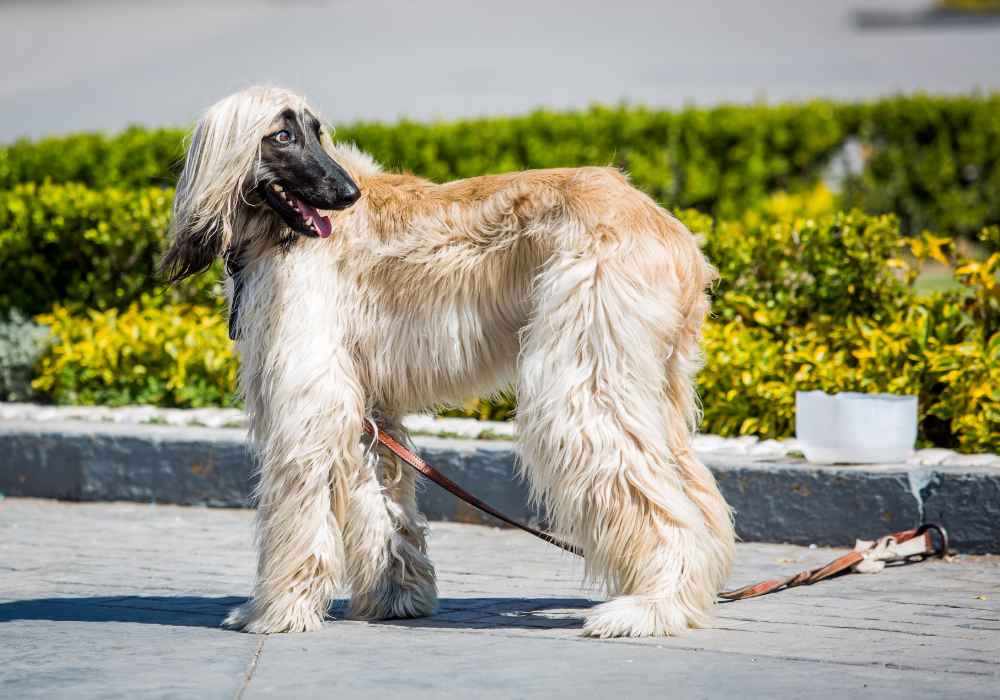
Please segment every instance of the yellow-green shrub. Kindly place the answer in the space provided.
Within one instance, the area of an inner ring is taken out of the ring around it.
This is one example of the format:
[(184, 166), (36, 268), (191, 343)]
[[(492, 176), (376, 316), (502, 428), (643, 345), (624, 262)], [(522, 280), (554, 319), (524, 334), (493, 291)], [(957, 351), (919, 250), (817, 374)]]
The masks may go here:
[[(728, 436), (755, 435), (765, 438), (782, 438), (794, 435), (795, 392), (817, 389), (828, 391), (891, 392), (919, 396), (919, 443), (947, 447), (969, 452), (997, 450), (1000, 445), (1000, 332), (985, 340), (980, 329), (964, 328), (953, 303), (929, 300), (928, 306), (918, 306), (886, 325), (877, 325), (865, 318), (851, 317), (833, 324), (829, 319), (799, 327), (783, 328), (780, 332), (736, 319), (727, 322), (711, 321), (705, 325), (704, 344), (707, 362), (697, 381), (705, 412), (700, 431)], [(451, 409), (446, 415), (506, 421), (517, 409), (513, 396), (495, 399), (471, 401), (460, 409)]]
[(995, 451), (1000, 443), (1000, 333), (985, 340), (978, 329), (963, 335), (950, 305), (931, 303), (927, 306), (917, 306), (891, 322), (879, 326), (864, 318), (850, 317), (844, 322), (813, 322), (804, 327), (787, 329), (784, 338), (765, 328), (744, 325), (741, 319), (705, 325), (706, 366), (697, 380), (704, 407), (703, 431), (725, 435), (751, 434), (779, 439), (794, 434), (795, 390), (889, 392), (919, 396), (921, 442), (970, 451)]
[(227, 406), (236, 404), (234, 393), (237, 365), (228, 336), (227, 323), (215, 308), (190, 305), (159, 305), (146, 298), (146, 305), (134, 304), (125, 310), (91, 311), (78, 315), (59, 305), (51, 313), (38, 316), (37, 321), (48, 326), (56, 340), (42, 359), (33, 386), (58, 403), (115, 405), (146, 404), (181, 407)]
[(852, 314), (884, 319), (906, 302), (909, 292), (895, 270), (901, 237), (897, 220), (891, 216), (872, 216), (856, 211), (824, 213), (822, 191), (804, 198), (771, 198), (760, 208), (748, 211), (740, 220), (715, 222), (696, 211), (680, 212), (680, 217), (691, 229), (704, 236), (706, 255), (719, 270), (720, 278), (715, 292), (714, 313), (727, 321), (738, 317), (761, 326), (800, 325), (817, 313), (842, 318)]

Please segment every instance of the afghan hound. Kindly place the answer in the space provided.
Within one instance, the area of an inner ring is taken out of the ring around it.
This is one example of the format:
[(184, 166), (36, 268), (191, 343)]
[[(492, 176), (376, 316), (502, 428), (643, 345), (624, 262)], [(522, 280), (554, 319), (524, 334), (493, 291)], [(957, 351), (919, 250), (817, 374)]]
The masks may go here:
[(229, 614), (223, 625), (261, 634), (319, 629), (338, 586), (351, 588), (350, 616), (359, 620), (431, 616), (437, 605), (436, 573), (426, 551), (426, 522), (415, 503), (414, 476), (392, 453), (368, 446), (363, 430), (368, 419), (406, 441), (401, 416), (516, 385), (521, 469), (554, 530), (583, 549), (586, 579), (603, 586), (612, 599), (595, 607), (586, 618), (583, 634), (598, 637), (667, 635), (710, 624), (715, 597), (729, 571), (735, 545), (731, 514), (710, 472), (691, 451), (699, 411), (692, 378), (700, 365), (700, 329), (709, 306), (706, 288), (716, 275), (688, 230), (612, 167), (588, 167), (515, 172), (438, 184), (407, 174), (388, 173), (352, 145), (334, 143), (304, 98), (281, 89), (254, 87), (228, 97), (209, 108), (194, 130), (176, 193), (165, 272), (173, 282), (206, 269), (220, 256), (226, 261), (231, 333), (241, 360), (240, 381), (259, 469), (256, 491), (258, 567), (252, 598)]

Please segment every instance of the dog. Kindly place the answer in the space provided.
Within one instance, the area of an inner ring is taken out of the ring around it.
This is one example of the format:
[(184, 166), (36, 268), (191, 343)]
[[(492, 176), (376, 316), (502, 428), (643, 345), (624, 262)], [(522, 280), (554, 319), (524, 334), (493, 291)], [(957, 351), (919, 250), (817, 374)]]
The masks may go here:
[(431, 616), (437, 605), (435, 570), (426, 550), (427, 525), (415, 502), (414, 474), (390, 453), (364, 441), (364, 426), (369, 419), (405, 442), (402, 416), (517, 386), (520, 469), (554, 530), (583, 549), (586, 579), (603, 586), (610, 598), (587, 614), (582, 633), (597, 637), (672, 635), (711, 624), (715, 596), (728, 576), (734, 551), (733, 517), (712, 475), (691, 450), (699, 409), (692, 378), (700, 366), (700, 330), (709, 308), (708, 287), (716, 276), (692, 233), (612, 167), (587, 167), (514, 172), (438, 184), (407, 174), (389, 173), (352, 145), (335, 143), (304, 98), (283, 89), (257, 86), (227, 97), (208, 109), (194, 130), (176, 192), (164, 273), (173, 283), (225, 259), (232, 335), (241, 361), (239, 380), (258, 463), (256, 538), (259, 562), (252, 596), (225, 619), (224, 626), (256, 633), (300, 632), (320, 629), (333, 596), (342, 585), (351, 588), (350, 618), (371, 620)]

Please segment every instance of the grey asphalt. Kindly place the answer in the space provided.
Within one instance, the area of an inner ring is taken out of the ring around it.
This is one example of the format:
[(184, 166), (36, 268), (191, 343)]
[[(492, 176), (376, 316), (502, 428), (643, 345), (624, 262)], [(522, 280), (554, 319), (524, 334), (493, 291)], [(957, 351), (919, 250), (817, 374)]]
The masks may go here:
[(330, 120), (427, 118), (518, 113), (540, 106), (563, 108), (624, 101), (669, 107), (725, 101), (779, 101), (818, 97), (858, 99), (918, 90), (945, 93), (1000, 89), (1000, 23), (987, 20), (964, 23), (883, 23), (875, 30), (858, 22), (858, 10), (922, 11), (933, 0), (829, 0), (822, 2), (715, 0), (675, 2), (508, 0), (504, 2), (351, 0), (8, 0), (0, 3), (0, 141), (78, 130), (117, 129), (134, 122), (156, 125), (187, 124), (212, 101), (240, 87), (259, 82), (283, 84), (308, 93)]
[[(580, 562), (521, 533), (470, 525), (434, 523), (430, 547), (439, 570), (441, 613), (426, 620), (368, 623), (331, 619), (319, 633), (255, 637), (218, 628), (225, 611), (246, 595), (253, 571), (250, 511), (132, 504), (77, 504), (9, 497), (0, 502), (0, 698), (219, 697), (336, 697), (340, 698), (529, 697), (853, 697), (865, 692), (878, 698), (995, 698), (1000, 678), (1000, 558), (970, 556), (893, 568), (876, 575), (855, 575), (759, 599), (720, 605), (720, 627), (670, 639), (597, 641), (580, 638), (581, 617), (599, 597), (579, 587)], [(838, 551), (759, 544), (739, 546), (733, 585), (826, 562)], [(332, 610), (335, 619), (343, 612), (342, 600)]]

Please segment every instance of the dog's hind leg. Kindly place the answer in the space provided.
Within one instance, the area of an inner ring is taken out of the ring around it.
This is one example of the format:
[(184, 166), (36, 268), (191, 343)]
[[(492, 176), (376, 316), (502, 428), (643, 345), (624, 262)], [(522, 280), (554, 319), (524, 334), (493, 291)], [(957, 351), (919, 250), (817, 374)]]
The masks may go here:
[[(351, 490), (344, 535), (347, 561), (347, 577), (352, 589), (350, 616), (356, 619), (414, 618), (433, 614), (437, 605), (435, 570), (426, 552), (426, 521), (418, 511), (415, 496), (415, 472), (381, 445), (376, 445), (371, 453)], [(399, 420), (383, 420), (380, 425), (398, 439), (406, 440), (406, 433)]]
[(712, 477), (689, 450), (695, 410), (691, 378), (675, 357), (680, 352), (696, 367), (699, 317), (692, 326), (691, 314), (704, 314), (703, 280), (711, 274), (694, 245), (672, 250), (659, 239), (636, 239), (631, 247), (609, 248), (554, 255), (537, 282), (535, 315), (524, 333), (519, 380), (519, 430), (523, 446), (523, 465), (536, 496), (545, 503), (554, 530), (583, 546), (588, 577), (605, 584), (614, 599), (597, 607), (587, 618), (584, 634), (602, 637), (668, 635), (709, 624), (715, 596), (728, 573), (733, 550), (733, 535), (729, 512)]

